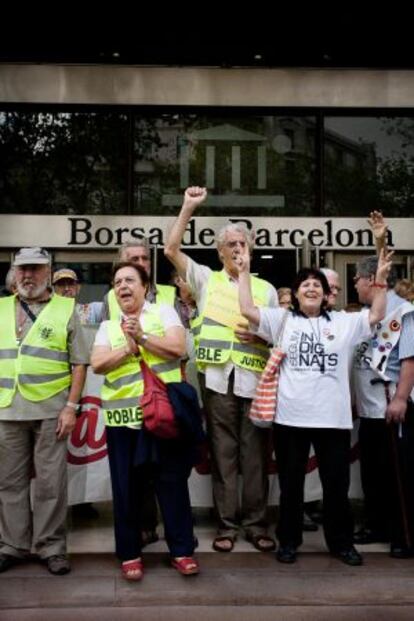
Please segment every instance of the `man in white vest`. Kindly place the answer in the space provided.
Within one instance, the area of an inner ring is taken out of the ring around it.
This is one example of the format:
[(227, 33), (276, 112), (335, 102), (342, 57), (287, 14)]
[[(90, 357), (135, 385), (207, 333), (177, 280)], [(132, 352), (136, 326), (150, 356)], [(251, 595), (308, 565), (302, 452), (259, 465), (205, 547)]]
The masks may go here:
[[(252, 250), (254, 242), (251, 233), (242, 224), (229, 224), (222, 228), (216, 237), (218, 254), (223, 267), (222, 271), (213, 271), (208, 267), (197, 263), (180, 250), (185, 230), (196, 208), (207, 199), (206, 188), (192, 187), (185, 190), (183, 206), (166, 242), (165, 253), (180, 275), (189, 285), (199, 312), (199, 322), (195, 336), (196, 348), (196, 362), (198, 367), (203, 401), (206, 410), (208, 435), (212, 462), (212, 477), (213, 497), (219, 526), (212, 547), (217, 551), (230, 553), (241, 527), (247, 539), (260, 551), (269, 551), (275, 548), (274, 540), (268, 536), (266, 516), (268, 481), (267, 473), (268, 439), (267, 430), (255, 427), (247, 416), (258, 380), (269, 355), (268, 347), (248, 332), (240, 314), (238, 298), (238, 271), (234, 261), (241, 248), (247, 246)], [(253, 278), (253, 293), (259, 306), (278, 306), (277, 293), (271, 284), (259, 278)], [(239, 504), (239, 472), (242, 476), (241, 489), (241, 500)]]
[[(54, 575), (62, 575), (71, 571), (66, 551), (67, 477), (67, 452), (66, 439), (75, 426), (78, 403), (82, 390), (88, 354), (74, 300), (51, 294), (50, 283), (50, 255), (42, 248), (24, 248), (16, 253), (13, 263), (17, 294), (0, 300), (0, 440), (0, 572), (5, 571), (34, 552)], [(34, 473), (35, 477), (31, 495), (31, 482)]]
[[(361, 476), (364, 497), (366, 526), (355, 535), (355, 542), (361, 544), (383, 541), (391, 541), (390, 555), (396, 558), (406, 558), (413, 555), (414, 546), (414, 409), (410, 394), (414, 385), (414, 307), (392, 291), (396, 281), (395, 273), (388, 278), (387, 305), (386, 316), (376, 327), (375, 333), (371, 339), (358, 345), (354, 361), (354, 382), (357, 413), (361, 419), (359, 433)], [(376, 257), (367, 257), (358, 263), (355, 279), (355, 286), (361, 303), (371, 305), (375, 287), (381, 286), (374, 281), (377, 264)]]

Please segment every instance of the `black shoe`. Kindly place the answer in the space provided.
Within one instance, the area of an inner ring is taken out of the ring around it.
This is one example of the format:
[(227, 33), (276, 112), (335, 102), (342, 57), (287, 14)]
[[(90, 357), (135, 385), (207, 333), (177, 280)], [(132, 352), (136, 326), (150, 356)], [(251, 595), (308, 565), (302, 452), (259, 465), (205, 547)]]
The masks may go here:
[(0, 556), (0, 573), (6, 571), (17, 563), (19, 559), (16, 557), (9, 555), (1, 553)]
[(391, 544), (390, 549), (390, 555), (392, 558), (403, 559), (412, 558), (414, 555), (414, 550), (408, 546), (396, 544)]
[(284, 563), (294, 563), (297, 558), (297, 550), (294, 546), (288, 545), (278, 547), (276, 554), (276, 558), (279, 562)]
[(390, 540), (383, 535), (381, 535), (367, 528), (362, 528), (355, 532), (353, 536), (353, 543), (359, 545), (363, 545), (375, 543), (384, 543)]
[(363, 560), (361, 556), (354, 546), (348, 548), (337, 552), (332, 552), (332, 555), (340, 560), (344, 563), (351, 566), (359, 566), (363, 564)]
[(304, 512), (302, 526), (302, 530), (308, 532), (314, 532), (318, 530), (318, 524), (312, 519), (308, 513)]

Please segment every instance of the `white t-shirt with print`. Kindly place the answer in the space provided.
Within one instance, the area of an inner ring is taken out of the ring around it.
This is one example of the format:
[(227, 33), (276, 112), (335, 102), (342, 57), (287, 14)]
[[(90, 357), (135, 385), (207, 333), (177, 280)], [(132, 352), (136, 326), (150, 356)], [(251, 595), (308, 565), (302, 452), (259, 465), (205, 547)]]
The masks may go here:
[[(302, 315), (289, 313), (284, 329), (281, 345), (283, 350), (287, 355), (282, 364), (278, 392), (278, 398), (275, 421), (280, 424), (297, 427), (333, 428), (346, 429), (352, 428), (352, 419), (349, 380), (350, 362), (355, 344), (363, 337), (371, 334), (368, 308), (358, 313), (334, 312), (328, 313), (330, 320), (326, 317), (308, 318)], [(283, 309), (260, 308), (260, 324), (257, 330), (258, 335), (274, 343), (277, 337), (278, 328), (285, 312)]]

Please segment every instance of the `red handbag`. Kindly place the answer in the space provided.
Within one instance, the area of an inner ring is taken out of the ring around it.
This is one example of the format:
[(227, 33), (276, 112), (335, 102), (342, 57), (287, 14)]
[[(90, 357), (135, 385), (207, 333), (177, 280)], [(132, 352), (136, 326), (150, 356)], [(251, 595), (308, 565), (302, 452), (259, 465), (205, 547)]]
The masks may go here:
[(143, 423), (145, 428), (151, 433), (158, 437), (166, 439), (172, 439), (177, 438), (179, 434), (179, 430), (173, 409), (167, 394), (166, 384), (157, 376), (142, 359), (140, 363), (143, 376), (144, 384), (144, 392), (140, 399), (140, 403), (143, 413)]

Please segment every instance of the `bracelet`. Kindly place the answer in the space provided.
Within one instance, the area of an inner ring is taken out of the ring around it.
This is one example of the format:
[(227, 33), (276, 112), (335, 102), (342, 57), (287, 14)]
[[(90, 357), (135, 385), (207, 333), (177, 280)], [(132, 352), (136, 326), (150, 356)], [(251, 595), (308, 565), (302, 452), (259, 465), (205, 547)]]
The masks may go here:
[(75, 410), (76, 413), (80, 408), (80, 404), (75, 402), (67, 401), (65, 405), (67, 406), (65, 407), (69, 407)]
[(383, 289), (387, 289), (388, 287), (388, 285), (386, 283), (382, 284), (383, 283), (378, 283), (374, 281), (373, 285), (371, 286)]
[(144, 346), (148, 339), (149, 338), (147, 334), (143, 333), (139, 339), (136, 341), (142, 346)]

